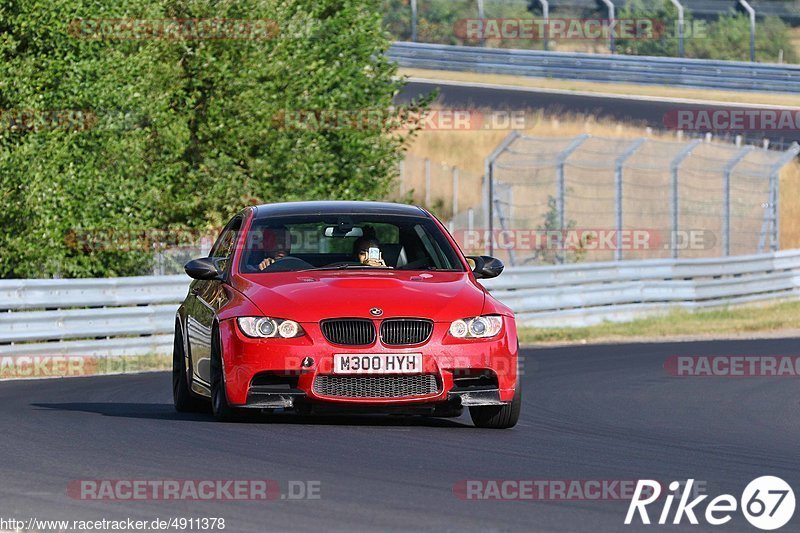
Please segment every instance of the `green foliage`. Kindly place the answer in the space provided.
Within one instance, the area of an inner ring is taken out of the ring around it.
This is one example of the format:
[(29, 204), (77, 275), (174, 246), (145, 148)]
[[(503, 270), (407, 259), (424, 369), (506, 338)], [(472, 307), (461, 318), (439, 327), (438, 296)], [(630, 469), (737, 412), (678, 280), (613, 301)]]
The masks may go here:
[[(715, 23), (710, 25), (707, 39), (693, 39), (691, 50), (693, 57), (715, 59), (725, 59), (749, 61), (750, 57), (750, 21), (748, 15), (731, 13), (723, 16)], [(778, 62), (780, 51), (783, 50), (783, 62), (798, 63), (798, 54), (790, 39), (789, 28), (782, 20), (776, 17), (767, 17), (763, 19), (757, 19), (756, 32), (756, 60), (763, 62)]]
[[(568, 263), (575, 263), (580, 262), (585, 258), (586, 252), (586, 247), (591, 243), (584, 237), (580, 243), (578, 248), (573, 250), (567, 249), (566, 243), (563, 250), (553, 249), (547, 246), (536, 249), (533, 255), (525, 260), (525, 263), (530, 263), (557, 264), (562, 261)], [(566, 239), (567, 234), (576, 228), (576, 221), (572, 219), (567, 220), (565, 226), (562, 227), (559, 214), (557, 199), (551, 195), (548, 195), (548, 209), (543, 216), (542, 223), (535, 228), (541, 235), (546, 235), (550, 232), (562, 232), (562, 239)], [(567, 192), (568, 193), (573, 191), (568, 187)]]
[[(390, 43), (381, 25), (379, 2), (371, 0), (247, 0), (227, 1), (197, 0), (6, 0), (0, 4), (0, 110), (84, 110), (97, 116), (84, 132), (52, 128), (39, 131), (14, 130), (0, 115), (0, 226), (0, 277), (109, 276), (148, 273), (152, 254), (76, 246), (64, 237), (75, 231), (165, 229), (217, 229), (246, 204), (303, 199), (378, 199), (389, 191), (404, 144), (415, 129), (399, 135), (388, 122), (372, 128), (288, 128), (275, 119), (288, 110), (387, 110), (402, 82), (394, 79), (395, 67), (382, 55)], [(87, 39), (70, 34), (70, 23), (79, 18), (194, 19), (269, 19), (277, 22), (279, 34), (275, 39), (179, 40), (155, 39), (131, 40)]]
[[(684, 18), (684, 35), (685, 57), (692, 58), (750, 61), (750, 21), (747, 15), (733, 12), (721, 15), (716, 21), (696, 20), (687, 9)], [(616, 44), (620, 53), (639, 55), (677, 57), (679, 49), (678, 43), (677, 10), (669, 0), (664, 0), (659, 7), (645, 7), (641, 0), (634, 0), (627, 3), (617, 16), (621, 19), (626, 18), (649, 18), (666, 22), (657, 32), (658, 37), (654, 39), (617, 39)], [(790, 39), (789, 28), (782, 20), (776, 17), (757, 18), (756, 33), (756, 60), (764, 62), (777, 62), (782, 49), (783, 62), (798, 63), (798, 54)]]

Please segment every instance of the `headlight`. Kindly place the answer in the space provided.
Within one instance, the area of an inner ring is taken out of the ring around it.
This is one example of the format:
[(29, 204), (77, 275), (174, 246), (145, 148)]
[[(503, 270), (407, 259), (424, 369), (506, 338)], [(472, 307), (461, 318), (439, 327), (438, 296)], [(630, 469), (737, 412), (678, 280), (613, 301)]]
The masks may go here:
[(486, 315), (477, 317), (461, 319), (452, 322), (449, 331), (450, 335), (457, 338), (488, 338), (496, 336), (502, 330), (502, 317), (497, 315)]
[(237, 322), (240, 329), (246, 336), (254, 338), (273, 338), (277, 337), (290, 338), (302, 336), (304, 332), (301, 326), (296, 321), (265, 317), (238, 317)]

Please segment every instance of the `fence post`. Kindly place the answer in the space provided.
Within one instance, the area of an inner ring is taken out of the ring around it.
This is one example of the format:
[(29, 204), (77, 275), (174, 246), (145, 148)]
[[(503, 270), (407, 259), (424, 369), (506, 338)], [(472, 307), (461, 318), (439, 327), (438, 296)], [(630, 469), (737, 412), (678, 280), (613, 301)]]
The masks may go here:
[(671, 254), (673, 259), (678, 259), (678, 252), (677, 243), (679, 223), (679, 206), (678, 183), (678, 176), (680, 164), (689, 156), (696, 146), (703, 142), (700, 140), (694, 140), (681, 150), (672, 161), (670, 166), (671, 174), (671, 187), (672, 191), (671, 200), (672, 227), (671, 244)]
[(458, 213), (458, 207), (459, 185), (459, 172), (458, 168), (454, 166), (452, 169), (452, 187), (453, 191), (452, 202), (452, 218), (455, 219)]
[(800, 144), (794, 142), (790, 147), (772, 167), (769, 178), (770, 182), (770, 191), (771, 197), (770, 202), (771, 206), (771, 245), (770, 249), (774, 252), (779, 250), (780, 246), (780, 226), (779, 197), (779, 178), (780, 170), (789, 162), (800, 154)]
[(484, 9), (484, 0), (477, 0), (478, 18), (481, 22), (481, 37), (479, 43), (481, 47), (485, 46), (485, 37), (484, 39), (485, 33), (486, 25)]
[(671, 0), (672, 4), (676, 7), (678, 16), (678, 35), (679, 57), (684, 58), (684, 30), (685, 26), (684, 15), (684, 9), (681, 3), (677, 0)]
[(646, 141), (646, 138), (640, 138), (632, 142), (615, 161), (615, 212), (617, 239), (615, 250), (615, 260), (622, 260), (622, 249), (620, 245), (623, 222), (623, 211), (622, 207), (623, 195), (622, 175), (624, 162)]
[(610, 30), (609, 33), (609, 39), (610, 53), (613, 54), (615, 53), (614, 27), (615, 23), (615, 7), (614, 3), (610, 0), (602, 0), (608, 9)]
[(739, 4), (748, 12), (750, 20), (750, 62), (756, 62), (755, 47), (756, 21), (756, 14), (754, 8), (745, 0), (739, 0)]
[(425, 185), (424, 204), (427, 210), (430, 208), (431, 173), (430, 161), (427, 157), (424, 160), (424, 173)]
[(730, 194), (730, 182), (731, 174), (734, 168), (753, 148), (752, 146), (747, 146), (731, 159), (726, 165), (723, 170), (723, 228), (722, 232), (723, 252), (724, 256), (730, 256), (730, 237), (731, 231), (730, 227), (731, 217)]
[(404, 202), (405, 196), (405, 160), (400, 160), (399, 165), (399, 186), (400, 200)]
[(544, 32), (543, 39), (544, 37), (543, 46), (543, 50), (547, 51), (549, 44), (548, 45), (549, 37), (549, 0), (539, 0), (542, 6), (544, 23)]
[(520, 135), (516, 130), (512, 130), (506, 137), (493, 151), (485, 160), (483, 191), (483, 195), (484, 213), (486, 217), (486, 225), (489, 232), (488, 247), (488, 255), (494, 254), (493, 237), (493, 214), (494, 178), (494, 163), (502, 154)]
[(410, 0), (411, 10), (411, 42), (417, 42), (417, 0)]
[(566, 194), (564, 169), (566, 160), (584, 141), (591, 136), (588, 134), (581, 134), (574, 139), (567, 147), (558, 154), (557, 159), (557, 173), (556, 177), (557, 195), (556, 203), (557, 207), (560, 234), (558, 240), (559, 251), (557, 257), (559, 263), (564, 263), (564, 258), (563, 247), (564, 231), (566, 223), (565, 208), (565, 198)]

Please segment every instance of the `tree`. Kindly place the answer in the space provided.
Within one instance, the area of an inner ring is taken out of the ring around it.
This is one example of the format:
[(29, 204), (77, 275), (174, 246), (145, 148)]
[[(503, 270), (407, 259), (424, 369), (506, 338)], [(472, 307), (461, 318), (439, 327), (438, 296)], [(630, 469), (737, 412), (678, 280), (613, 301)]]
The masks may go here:
[[(123, 3), (110, 0), (8, 0), (0, 6), (0, 84), (0, 110), (13, 117), (30, 110), (38, 117), (52, 110), (84, 110), (89, 118), (85, 128), (45, 127), (0, 127), (0, 191), (5, 209), (0, 214), (0, 277), (129, 275), (147, 272), (152, 255), (134, 246), (108, 246), (67, 237), (105, 229), (105, 234), (147, 229), (216, 229), (235, 212), (249, 203), (307, 199), (376, 199), (388, 192), (404, 145), (414, 128), (398, 134), (389, 120), (366, 127), (290, 127), (276, 119), (299, 110), (308, 116), (325, 109), (355, 114), (370, 108), (386, 114), (403, 82), (395, 78), (396, 69), (383, 54), (389, 45), (375, 0), (311, 0), (214, 2), (210, 0), (135, 0)], [(92, 20), (107, 19), (239, 19), (272, 21), (278, 33), (270, 38), (218, 39), (114, 39), (93, 29)]]

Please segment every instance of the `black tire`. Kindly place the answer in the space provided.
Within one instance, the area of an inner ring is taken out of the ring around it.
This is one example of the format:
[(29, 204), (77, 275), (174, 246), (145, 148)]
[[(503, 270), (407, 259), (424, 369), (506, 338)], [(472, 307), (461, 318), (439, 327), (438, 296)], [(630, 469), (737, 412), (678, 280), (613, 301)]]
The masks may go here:
[(521, 390), (520, 381), (518, 377), (514, 398), (511, 403), (499, 406), (474, 406), (469, 408), (471, 418), (475, 426), (480, 428), (501, 429), (506, 429), (515, 426), (519, 418), (521, 407)]
[(211, 399), (212, 413), (217, 420), (223, 422), (229, 422), (238, 420), (240, 416), (240, 411), (230, 406), (227, 398), (223, 368), (223, 356), (221, 344), (218, 331), (215, 327), (212, 333), (211, 348)]
[(179, 412), (199, 412), (206, 411), (208, 407), (207, 402), (197, 396), (191, 391), (186, 364), (182, 334), (180, 325), (176, 323), (173, 348), (173, 371), (172, 376), (174, 408)]

